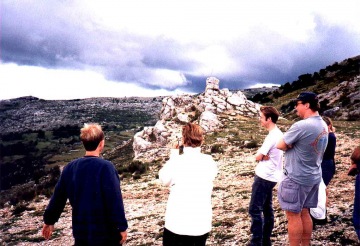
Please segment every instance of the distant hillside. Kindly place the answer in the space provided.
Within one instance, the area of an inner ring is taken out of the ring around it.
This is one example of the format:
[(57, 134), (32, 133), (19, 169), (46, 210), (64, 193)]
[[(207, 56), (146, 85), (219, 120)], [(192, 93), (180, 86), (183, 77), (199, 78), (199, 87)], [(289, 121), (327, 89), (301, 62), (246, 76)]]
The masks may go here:
[(300, 75), (296, 81), (288, 82), (281, 86), (277, 90), (266, 92), (261, 92), (248, 99), (261, 104), (273, 105), (277, 107), (281, 110), (285, 117), (294, 117), (292, 113), (294, 106), (290, 99), (295, 98), (301, 91), (312, 91), (319, 94), (321, 106), (321, 113), (326, 114), (335, 119), (342, 120), (360, 120), (360, 56), (349, 58), (341, 62), (337, 62), (311, 74), (306, 74)]
[(45, 100), (34, 97), (23, 97), (19, 98), (6, 100), (0, 100), (0, 130), (1, 134), (19, 132), (43, 130), (44, 131), (55, 129), (69, 125), (72, 126), (81, 126), (85, 123), (92, 122), (97, 122), (108, 128), (127, 129), (145, 125), (151, 125), (156, 122), (161, 105), (162, 97), (158, 97), (148, 98), (144, 97), (114, 98), (95, 98), (68, 100)]
[[(162, 97), (150, 98), (93, 98), (78, 100), (44, 100), (33, 97), (23, 97), (14, 99), (0, 101), (0, 171), (1, 175), (0, 190), (6, 190), (16, 185), (32, 181), (36, 183), (42, 183), (40, 189), (53, 186), (51, 178), (41, 181), (43, 177), (58, 173), (56, 169), (73, 159), (83, 155), (83, 151), (79, 137), (80, 129), (84, 123), (96, 122), (101, 124), (106, 134), (106, 145), (105, 154), (109, 153), (108, 159), (119, 159), (114, 165), (124, 164), (124, 160), (131, 162), (132, 151), (130, 141), (136, 131), (140, 130), (145, 126), (153, 125), (157, 122), (162, 103)], [(119, 146), (126, 146), (123, 150), (114, 154), (110, 151)], [(2, 193), (0, 201), (5, 198)], [(128, 154), (123, 156), (124, 151)]]
[(251, 98), (255, 96), (257, 94), (267, 93), (272, 92), (280, 88), (277, 86), (265, 87), (266, 86), (262, 87), (256, 88), (251, 88), (239, 90), (248, 98)]

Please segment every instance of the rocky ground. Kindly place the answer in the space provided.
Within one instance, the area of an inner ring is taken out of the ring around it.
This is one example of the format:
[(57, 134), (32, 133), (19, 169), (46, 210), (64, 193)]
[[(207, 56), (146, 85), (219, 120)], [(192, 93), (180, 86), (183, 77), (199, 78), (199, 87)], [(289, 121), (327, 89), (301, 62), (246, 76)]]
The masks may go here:
[[(247, 211), (251, 194), (251, 187), (256, 163), (252, 160), (256, 149), (244, 148), (235, 144), (228, 144), (225, 139), (219, 137), (216, 141), (224, 144), (224, 153), (213, 154), (214, 159), (218, 160), (219, 173), (215, 181), (212, 200), (213, 206), (213, 228), (206, 245), (246, 245), (250, 238), (250, 218)], [(138, 180), (129, 178), (122, 180), (122, 189), (126, 212), (129, 225), (127, 245), (162, 245), (162, 233), (164, 222), (165, 207), (169, 192), (168, 188), (162, 186), (157, 178), (157, 174), (160, 166), (153, 166), (145, 176)], [(313, 234), (312, 245), (360, 245), (352, 226), (351, 217), (353, 208), (354, 186), (354, 178), (346, 175), (349, 164), (349, 157), (354, 147), (360, 143), (360, 139), (352, 137), (340, 131), (336, 133), (338, 140), (336, 158), (337, 172), (329, 186), (329, 203), (328, 212), (329, 224), (317, 227)], [(42, 214), (49, 200), (44, 197), (39, 197), (27, 206), (27, 210), (17, 215), (13, 215), (14, 207), (6, 206), (0, 210), (0, 228), (1, 234), (0, 245), (69, 245), (73, 244), (71, 224), (71, 207), (67, 206), (59, 221), (55, 226), (56, 230), (51, 240), (45, 241), (41, 238)], [(287, 245), (286, 219), (284, 213), (279, 207), (276, 196), (274, 196), (274, 203), (276, 220), (272, 240), (274, 245)]]

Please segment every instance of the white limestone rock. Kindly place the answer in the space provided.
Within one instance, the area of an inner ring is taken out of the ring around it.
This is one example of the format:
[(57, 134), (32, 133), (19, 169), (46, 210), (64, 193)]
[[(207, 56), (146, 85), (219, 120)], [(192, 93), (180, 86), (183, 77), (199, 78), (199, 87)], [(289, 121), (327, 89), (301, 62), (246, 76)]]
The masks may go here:
[(219, 128), (222, 125), (218, 118), (218, 116), (214, 113), (210, 111), (204, 111), (201, 115), (199, 124), (203, 129), (205, 132), (209, 132)]
[(208, 89), (213, 90), (219, 90), (219, 79), (218, 79), (215, 77), (210, 77), (206, 79), (206, 87), (205, 91), (210, 90)]
[(182, 123), (188, 123), (190, 119), (189, 120), (189, 115), (185, 113), (180, 113), (177, 115), (177, 119)]

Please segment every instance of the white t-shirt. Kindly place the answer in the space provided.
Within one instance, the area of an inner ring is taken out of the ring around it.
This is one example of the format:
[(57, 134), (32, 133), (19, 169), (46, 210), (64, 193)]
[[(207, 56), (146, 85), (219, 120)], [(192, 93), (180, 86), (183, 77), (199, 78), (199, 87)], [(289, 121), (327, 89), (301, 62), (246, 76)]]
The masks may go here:
[(178, 149), (172, 152), (169, 159), (159, 172), (159, 178), (162, 183), (172, 188), (168, 199), (165, 217), (165, 227), (172, 232), (181, 235), (199, 236), (204, 234), (210, 232), (212, 223), (212, 210), (211, 197), (213, 186), (213, 181), (217, 174), (217, 164), (210, 155), (202, 154), (200, 148), (185, 147), (182, 155), (178, 155)]
[(316, 219), (321, 220), (325, 219), (326, 213), (326, 186), (322, 178), (321, 180), (318, 192), (318, 203), (316, 208), (310, 208), (310, 214)]
[(284, 135), (276, 125), (275, 128), (270, 131), (269, 132), (260, 148), (257, 153), (261, 153), (261, 154), (269, 156), (271, 158), (268, 160), (263, 160), (259, 162), (255, 169), (256, 175), (263, 179), (274, 182), (279, 182), (281, 177), (283, 165), (283, 151), (276, 148), (277, 143)]

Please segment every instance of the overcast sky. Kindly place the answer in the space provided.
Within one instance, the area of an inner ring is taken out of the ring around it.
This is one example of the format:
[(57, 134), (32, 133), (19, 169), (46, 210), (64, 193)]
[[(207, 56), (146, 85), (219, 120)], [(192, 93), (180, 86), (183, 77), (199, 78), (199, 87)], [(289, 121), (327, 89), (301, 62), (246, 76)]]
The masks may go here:
[(329, 65), (360, 54), (360, 16), (357, 0), (340, 1), (287, 1), (201, 0), (128, 0), (107, 1), (83, 0), (2, 0), (0, 4), (1, 38), (0, 55), (0, 100), (30, 95), (45, 99), (70, 99), (96, 97), (152, 96), (204, 92), (206, 77), (214, 76), (220, 79), (220, 88), (242, 89), (265, 84), (282, 84), (296, 80), (300, 74), (315, 72)]

